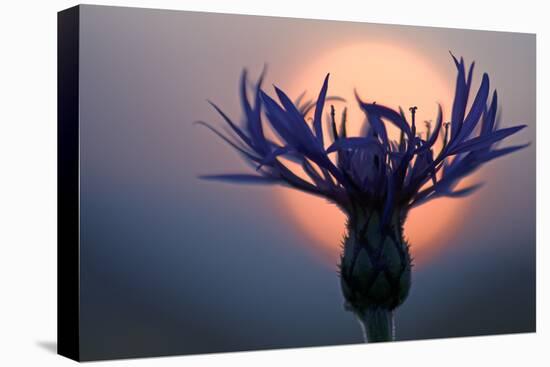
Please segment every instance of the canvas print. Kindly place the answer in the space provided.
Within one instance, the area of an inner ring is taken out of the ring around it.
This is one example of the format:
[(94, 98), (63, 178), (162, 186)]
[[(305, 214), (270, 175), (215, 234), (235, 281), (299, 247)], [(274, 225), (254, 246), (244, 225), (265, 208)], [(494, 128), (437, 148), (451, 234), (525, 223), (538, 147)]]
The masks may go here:
[[(530, 34), (98, 6), (85, 5), (60, 14), (60, 50), (70, 56), (60, 57), (60, 148), (60, 194), (60, 265), (67, 275), (60, 285), (60, 345), (72, 359), (86, 360), (382, 342), (530, 332), (535, 332), (535, 35)], [(76, 212), (78, 220), (63, 219)]]

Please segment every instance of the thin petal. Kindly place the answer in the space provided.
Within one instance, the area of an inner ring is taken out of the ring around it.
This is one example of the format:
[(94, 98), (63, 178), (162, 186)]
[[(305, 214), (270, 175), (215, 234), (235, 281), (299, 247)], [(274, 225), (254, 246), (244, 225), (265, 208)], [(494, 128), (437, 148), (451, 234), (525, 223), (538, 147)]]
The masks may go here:
[(316, 105), (313, 124), (315, 133), (317, 138), (321, 144), (322, 147), (323, 145), (322, 117), (323, 108), (325, 103), (325, 99), (328, 87), (328, 83), (330, 74), (327, 74), (324, 80), (323, 85), (319, 94)]
[(511, 127), (498, 130), (490, 134), (471, 139), (464, 142), (458, 145), (448, 153), (451, 155), (454, 154), (458, 154), (462, 153), (486, 148), (499, 141), (511, 135), (516, 133), (526, 127), (526, 125), (521, 125), (519, 126)]
[(217, 105), (210, 101), (208, 101), (216, 110), (239, 137), (248, 145), (252, 147), (251, 141), (250, 140), (239, 127), (236, 126), (231, 120)]

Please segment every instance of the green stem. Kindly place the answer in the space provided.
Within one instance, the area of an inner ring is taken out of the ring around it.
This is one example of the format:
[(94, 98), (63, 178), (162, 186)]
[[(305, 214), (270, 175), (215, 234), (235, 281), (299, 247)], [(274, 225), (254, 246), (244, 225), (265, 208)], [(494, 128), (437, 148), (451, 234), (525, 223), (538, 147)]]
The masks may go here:
[(386, 342), (395, 340), (394, 316), (393, 312), (382, 308), (371, 308), (373, 309), (368, 309), (357, 316), (362, 327), (365, 341), (369, 343), (378, 342)]

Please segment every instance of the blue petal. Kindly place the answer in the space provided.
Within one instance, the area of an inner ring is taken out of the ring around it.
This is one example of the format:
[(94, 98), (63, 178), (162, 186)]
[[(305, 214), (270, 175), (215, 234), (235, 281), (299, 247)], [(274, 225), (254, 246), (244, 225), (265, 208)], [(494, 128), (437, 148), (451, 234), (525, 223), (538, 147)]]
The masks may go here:
[(493, 94), (492, 100), (488, 111), (484, 111), (481, 131), (481, 135), (484, 135), (492, 131), (495, 125), (496, 113), (497, 115), (498, 97), (496, 89)]
[(244, 69), (241, 77), (241, 102), (245, 111), (248, 131), (255, 150), (263, 154), (264, 154), (267, 149), (267, 142), (263, 132), (261, 120), (261, 110), (260, 89), (266, 71), (264, 66), (264, 69), (261, 74), (255, 88), (255, 103), (253, 107), (250, 106), (246, 90), (247, 78), (247, 71)]
[(489, 147), (493, 144), (521, 130), (527, 126), (525, 125), (521, 125), (508, 128), (501, 129), (487, 135), (482, 136), (468, 140), (458, 145), (448, 153), (451, 155), (483, 149)]
[(368, 121), (377, 135), (381, 139), (382, 143), (386, 150), (390, 150), (390, 146), (389, 143), (386, 129), (384, 124), (378, 115), (377, 115), (373, 113), (372, 114), (368, 114), (367, 117)]
[(311, 163), (306, 159), (305, 158), (302, 164), (304, 171), (311, 179), (315, 184), (316, 186), (322, 190), (329, 190), (330, 188), (328, 182), (323, 179), (317, 172)]
[(210, 101), (208, 101), (216, 110), (223, 118), (233, 130), (245, 143), (251, 147), (253, 146), (251, 143), (250, 139), (242, 132), (240, 128), (235, 125), (229, 118), (217, 105)]
[(327, 74), (324, 80), (323, 85), (319, 94), (316, 105), (313, 124), (316, 136), (322, 147), (324, 145), (323, 141), (322, 120), (322, 113), (325, 101), (325, 99), (328, 87), (329, 74)]
[(299, 142), (294, 136), (290, 127), (284, 110), (270, 97), (264, 92), (260, 91), (261, 97), (266, 109), (266, 114), (272, 126), (275, 130), (288, 144), (292, 145), (297, 148), (299, 144)]
[(470, 67), (469, 70), (467, 79), (467, 83), (468, 89), (470, 89), (473, 75), (474, 65), (475, 67), (475, 62), (472, 62)]
[(480, 154), (477, 158), (485, 163), (491, 160), (504, 156), (522, 149), (529, 146), (530, 144), (531, 143), (526, 143), (526, 144), (514, 146), (509, 147), (490, 151), (485, 153)]
[(371, 104), (363, 102), (355, 90), (355, 95), (358, 102), (360, 106), (364, 111), (366, 113), (373, 113), (379, 116), (388, 120), (395, 125), (401, 130), (405, 132), (408, 137), (412, 137), (412, 133), (410, 127), (406, 122), (402, 115), (390, 108), (382, 105), (376, 104)]
[(209, 129), (210, 130), (232, 147), (239, 152), (245, 156), (249, 159), (256, 162), (260, 162), (261, 160), (260, 158), (256, 157), (239, 146), (234, 142), (220, 132), (209, 124), (203, 121), (196, 121), (195, 124), (203, 126)]
[(266, 156), (262, 159), (257, 169), (259, 169), (263, 166), (266, 165), (270, 165), (274, 162), (277, 157), (286, 154), (290, 152), (291, 148), (289, 146), (286, 146), (282, 147), (278, 147), (274, 149)]
[(241, 76), (240, 90), (240, 94), (241, 104), (247, 118), (249, 120), (252, 114), (252, 109), (249, 102), (247, 92), (247, 70), (243, 69)]
[(437, 140), (439, 136), (442, 124), (443, 117), (442, 112), (442, 108), (440, 104), (438, 104), (438, 114), (435, 127), (433, 132), (428, 141), (417, 150), (418, 153), (422, 153), (424, 151), (429, 149), (434, 145)]
[(455, 64), (458, 69), (460, 65), (457, 59), (451, 51), (449, 51), (449, 52), (452, 57)]
[[(468, 86), (465, 79), (465, 73), (463, 60), (461, 60), (457, 67), (458, 69), (458, 73), (456, 81), (455, 97), (453, 103), (451, 118), (451, 139), (453, 139), (461, 128), (463, 122), (469, 91)], [(455, 61), (456, 64), (456, 58)]]
[(474, 129), (482, 115), (483, 112), (486, 105), (489, 89), (489, 78), (487, 74), (488, 73), (484, 73), (481, 85), (476, 96), (468, 114), (461, 128), (449, 149), (452, 150), (452, 147), (461, 142), (469, 136)]
[(302, 115), (290, 99), (283, 91), (276, 87), (274, 87), (277, 94), (283, 106), (286, 111), (286, 115), (288, 119), (292, 120), (293, 124), (288, 126), (294, 131), (299, 131), (302, 141), (307, 141), (309, 146), (313, 145), (314, 137), (309, 127), (304, 119)]

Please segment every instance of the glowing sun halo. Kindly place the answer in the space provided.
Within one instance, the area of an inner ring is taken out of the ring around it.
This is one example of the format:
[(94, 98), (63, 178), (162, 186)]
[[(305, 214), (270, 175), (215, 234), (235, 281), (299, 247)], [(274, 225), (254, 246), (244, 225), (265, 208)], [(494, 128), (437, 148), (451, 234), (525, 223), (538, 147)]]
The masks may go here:
[[(363, 99), (377, 102), (395, 108), (402, 106), (406, 112), (409, 106), (418, 106), (417, 119), (419, 131), (424, 131), (424, 120), (435, 120), (438, 102), (442, 104), (445, 121), (448, 119), (454, 88), (451, 81), (443, 76), (430, 62), (417, 52), (399, 45), (375, 43), (362, 43), (336, 49), (323, 55), (297, 75), (289, 89), (291, 95), (297, 96), (308, 87), (307, 97), (315, 98), (326, 74), (330, 71), (329, 95), (337, 95), (346, 98), (346, 103), (338, 102), (334, 103), (338, 113), (344, 106), (348, 106), (348, 130), (350, 135), (357, 135), (365, 116), (357, 106), (353, 93), (354, 87)], [(320, 253), (333, 264), (340, 251), (340, 245), (345, 229), (345, 216), (337, 207), (320, 198), (289, 189), (278, 190), (282, 203), (292, 220), (307, 237), (316, 253)], [(415, 263), (423, 264), (438, 247), (443, 246), (458, 225), (466, 207), (464, 199), (437, 199), (411, 211), (405, 224), (405, 237), (410, 241)], [(393, 139), (397, 139), (397, 131), (390, 129), (389, 134)]]

